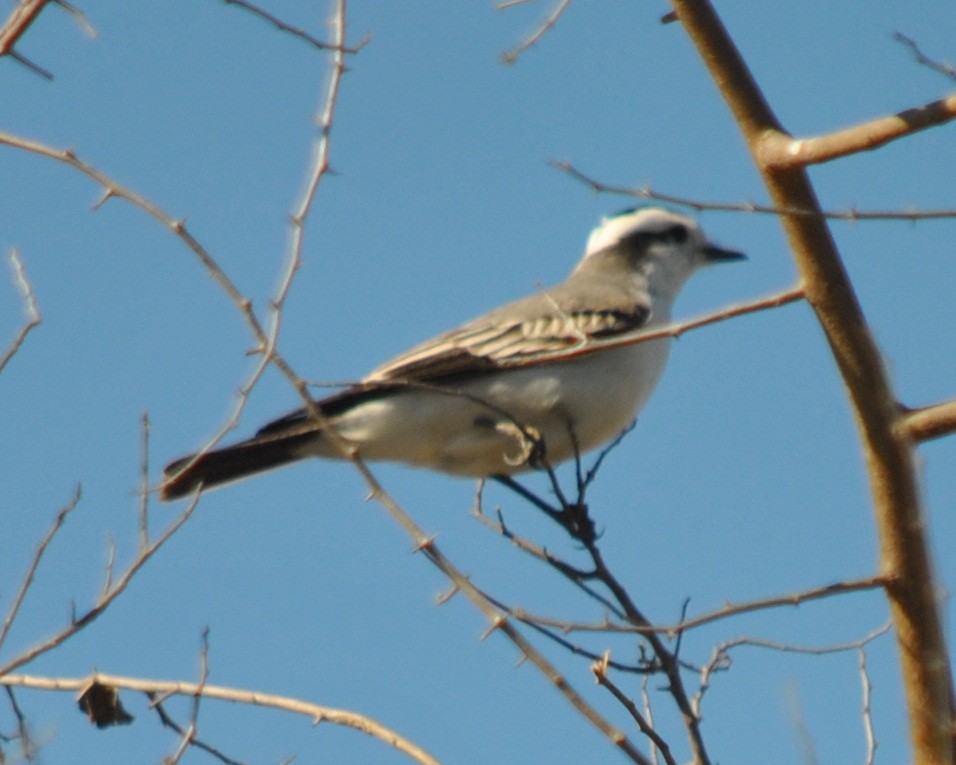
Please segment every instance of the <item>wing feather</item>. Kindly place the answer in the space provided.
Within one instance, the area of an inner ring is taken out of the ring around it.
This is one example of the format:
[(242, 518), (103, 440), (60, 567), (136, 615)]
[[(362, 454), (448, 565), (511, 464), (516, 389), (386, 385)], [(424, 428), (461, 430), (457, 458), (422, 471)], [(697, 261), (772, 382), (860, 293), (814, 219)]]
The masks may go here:
[(523, 320), (503, 321), (500, 314), (492, 314), (420, 345), (380, 366), (365, 378), (366, 382), (394, 380), (413, 380), (421, 382), (438, 382), (447, 379), (526, 363), (530, 360), (548, 361), (550, 356), (595, 339), (605, 339), (637, 330), (646, 325), (651, 316), (647, 305), (639, 304), (620, 309), (561, 312), (552, 311)]

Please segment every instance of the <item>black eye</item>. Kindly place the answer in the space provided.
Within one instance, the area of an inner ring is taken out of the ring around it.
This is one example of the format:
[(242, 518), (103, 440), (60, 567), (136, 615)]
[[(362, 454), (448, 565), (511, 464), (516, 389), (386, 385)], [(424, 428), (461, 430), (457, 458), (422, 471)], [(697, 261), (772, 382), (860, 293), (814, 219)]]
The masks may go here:
[(685, 225), (679, 224), (674, 224), (663, 231), (660, 235), (663, 240), (679, 244), (687, 241), (688, 237), (688, 231)]

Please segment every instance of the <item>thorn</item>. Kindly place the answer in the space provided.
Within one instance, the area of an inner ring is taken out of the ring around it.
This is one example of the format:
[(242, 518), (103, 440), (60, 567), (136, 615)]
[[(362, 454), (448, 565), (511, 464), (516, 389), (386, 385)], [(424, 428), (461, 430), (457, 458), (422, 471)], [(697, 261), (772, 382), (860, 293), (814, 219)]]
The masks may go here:
[(435, 599), (436, 606), (442, 606), (453, 598), (460, 590), (459, 585), (454, 584), (450, 589), (437, 595)]
[(436, 536), (430, 536), (424, 538), (418, 542), (413, 551), (413, 554), (422, 551), (431, 551), (434, 547)]
[(479, 642), (484, 642), (487, 638), (491, 634), (502, 627), (506, 622), (505, 618), (500, 615), (496, 615), (488, 629), (479, 637)]
[(92, 208), (95, 211), (99, 210), (107, 201), (116, 195), (115, 190), (111, 187), (106, 187), (99, 199), (95, 202)]

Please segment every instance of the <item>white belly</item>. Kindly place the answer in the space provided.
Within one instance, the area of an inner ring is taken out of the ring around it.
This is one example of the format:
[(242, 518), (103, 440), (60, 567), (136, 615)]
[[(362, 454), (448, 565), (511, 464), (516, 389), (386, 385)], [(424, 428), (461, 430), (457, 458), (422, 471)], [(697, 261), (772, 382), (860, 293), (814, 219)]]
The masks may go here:
[[(527, 439), (522, 437), (516, 423), (543, 437), (548, 461), (554, 465), (575, 456), (575, 443), (582, 454), (617, 437), (630, 423), (649, 398), (662, 373), (669, 350), (668, 340), (658, 340), (584, 356), (574, 361), (513, 370), (464, 384), (457, 391), (443, 392), (412, 389), (359, 405), (332, 420), (339, 433), (358, 447), (364, 459), (395, 461), (459, 475), (477, 477), (527, 471)], [(325, 457), (336, 456), (319, 441), (314, 452)]]

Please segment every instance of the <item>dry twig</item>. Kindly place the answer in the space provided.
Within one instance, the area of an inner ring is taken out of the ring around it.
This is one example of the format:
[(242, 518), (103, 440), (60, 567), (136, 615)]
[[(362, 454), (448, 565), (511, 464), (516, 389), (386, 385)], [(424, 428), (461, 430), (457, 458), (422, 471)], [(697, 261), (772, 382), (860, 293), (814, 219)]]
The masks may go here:
[(20, 349), (29, 333), (43, 321), (30, 283), (26, 276), (22, 261), (17, 250), (13, 249), (10, 253), (9, 257), (15, 281), (21, 293), (27, 315), (27, 320), (21, 328), (9, 347), (0, 360), (0, 373)]
[[(516, 63), (521, 54), (533, 47), (555, 26), (570, 4), (572, 0), (557, 0), (547, 16), (535, 30), (523, 41), (512, 49), (501, 55), (501, 60), (504, 64), (511, 65)], [(504, 10), (518, 4), (517, 2), (506, 2), (497, 6), (496, 10)]]
[(860, 210), (853, 208), (846, 210), (820, 210), (745, 202), (714, 202), (659, 192), (647, 186), (637, 187), (608, 184), (591, 177), (570, 163), (551, 160), (551, 165), (591, 188), (594, 192), (630, 196), (638, 199), (651, 200), (689, 208), (697, 212), (713, 211), (763, 214), (777, 216), (807, 216), (854, 223), (861, 221), (901, 221), (912, 222), (956, 218), (956, 209), (924, 210)]

